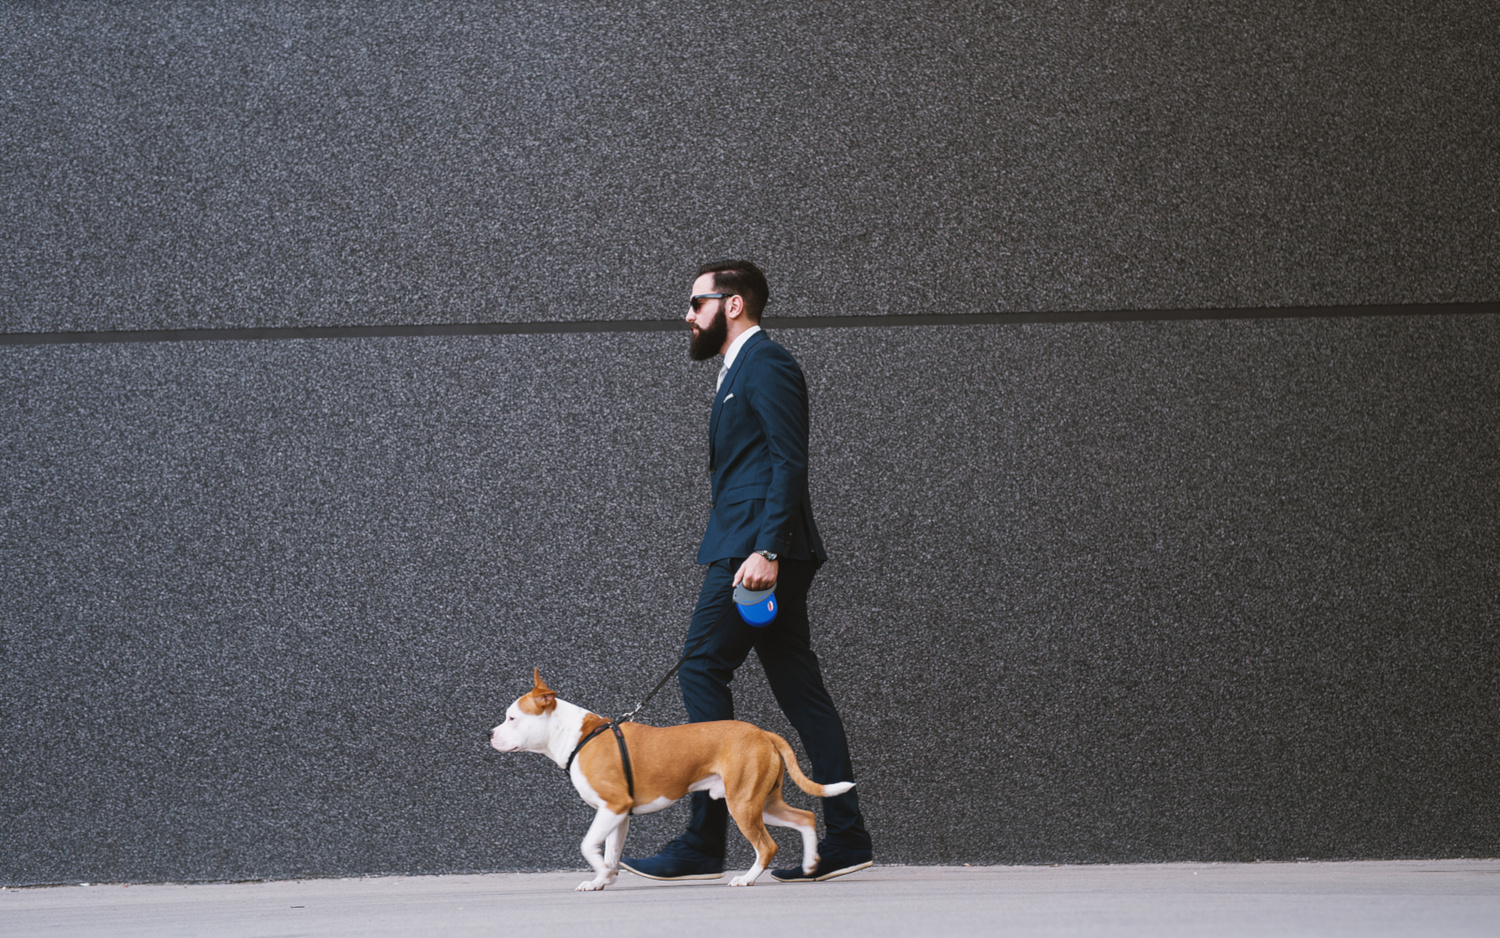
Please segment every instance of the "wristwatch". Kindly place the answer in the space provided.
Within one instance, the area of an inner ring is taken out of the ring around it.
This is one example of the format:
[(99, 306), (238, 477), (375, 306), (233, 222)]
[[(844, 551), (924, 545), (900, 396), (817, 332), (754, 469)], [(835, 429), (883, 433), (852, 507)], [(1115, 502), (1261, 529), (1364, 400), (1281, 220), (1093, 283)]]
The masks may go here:
[(768, 550), (756, 550), (755, 553), (760, 555), (770, 562), (775, 562), (779, 559), (777, 554)]

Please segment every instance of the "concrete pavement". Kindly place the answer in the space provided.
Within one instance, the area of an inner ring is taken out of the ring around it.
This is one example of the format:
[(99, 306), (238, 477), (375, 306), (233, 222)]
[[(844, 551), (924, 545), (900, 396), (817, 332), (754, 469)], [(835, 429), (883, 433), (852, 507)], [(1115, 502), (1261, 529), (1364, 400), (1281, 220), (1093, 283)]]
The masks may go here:
[(65, 886), (0, 890), (0, 936), (241, 936), (553, 935), (622, 938), (651, 935), (802, 936), (990, 935), (1021, 936), (1360, 936), (1500, 936), (1500, 859), (1332, 863), (1200, 864), (1045, 867), (880, 867), (822, 884), (782, 885), (765, 876), (753, 889), (732, 889), (719, 882), (663, 884), (625, 874), (603, 893), (574, 893), (583, 872), (395, 877), (225, 884)]

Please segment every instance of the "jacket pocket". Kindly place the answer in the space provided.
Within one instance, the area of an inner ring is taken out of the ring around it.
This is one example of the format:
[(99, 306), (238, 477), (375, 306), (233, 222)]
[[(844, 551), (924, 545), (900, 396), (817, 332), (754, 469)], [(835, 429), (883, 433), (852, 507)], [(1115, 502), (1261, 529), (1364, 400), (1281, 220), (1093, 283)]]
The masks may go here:
[(720, 505), (727, 505), (753, 499), (764, 499), (769, 487), (769, 482), (760, 482), (741, 484), (727, 488), (714, 499), (714, 503)]

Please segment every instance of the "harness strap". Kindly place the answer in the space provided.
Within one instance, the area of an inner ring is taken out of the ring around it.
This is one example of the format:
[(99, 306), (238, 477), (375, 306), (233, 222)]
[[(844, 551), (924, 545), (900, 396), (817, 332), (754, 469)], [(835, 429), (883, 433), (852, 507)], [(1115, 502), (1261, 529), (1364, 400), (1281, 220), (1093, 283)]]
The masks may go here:
[(606, 723), (594, 728), (591, 732), (584, 736), (571, 752), (564, 767), (564, 772), (570, 772), (571, 766), (574, 760), (583, 747), (596, 736), (602, 732), (612, 724)]
[(635, 797), (632, 768), (628, 750), (621, 727), (618, 723), (612, 722), (608, 724), (616, 737), (627, 785), (627, 789), (632, 803), (633, 809)]
[(612, 730), (617, 742), (627, 785), (627, 790), (633, 806), (635, 796), (632, 766), (627, 746), (619, 722), (611, 721), (599, 725), (583, 737), (570, 754), (564, 767), (564, 772), (569, 772), (576, 757), (583, 747), (596, 736), (600, 734), (606, 729)]

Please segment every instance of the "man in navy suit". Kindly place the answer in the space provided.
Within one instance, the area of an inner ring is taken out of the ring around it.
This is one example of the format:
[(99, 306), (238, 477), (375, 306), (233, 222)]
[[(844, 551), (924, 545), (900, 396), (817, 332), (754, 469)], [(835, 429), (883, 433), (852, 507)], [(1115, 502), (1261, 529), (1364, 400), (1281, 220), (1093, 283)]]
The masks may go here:
[[(758, 327), (769, 294), (764, 274), (750, 261), (732, 260), (702, 265), (694, 282), (686, 319), (692, 330), (690, 353), (694, 361), (724, 355), (710, 419), (711, 512), (696, 561), (708, 567), (684, 645), (686, 658), (678, 681), (691, 722), (733, 719), (731, 680), (753, 647), (779, 705), (801, 737), (815, 782), (855, 781), (845, 733), (811, 647), (806, 599), (814, 574), (827, 555), (812, 516), (808, 486), (809, 421), (806, 383), (796, 360)], [(621, 861), (632, 872), (655, 879), (713, 879), (723, 874), (728, 812), (724, 802), (697, 791), (687, 831), (654, 856)], [(810, 876), (797, 867), (772, 871), (783, 882), (825, 880), (872, 865), (872, 849), (854, 791), (823, 800), (826, 836), (819, 846), (820, 864)], [(751, 591), (775, 587), (779, 611), (769, 626), (756, 628), (745, 623), (737, 613), (732, 591), (741, 582)]]

